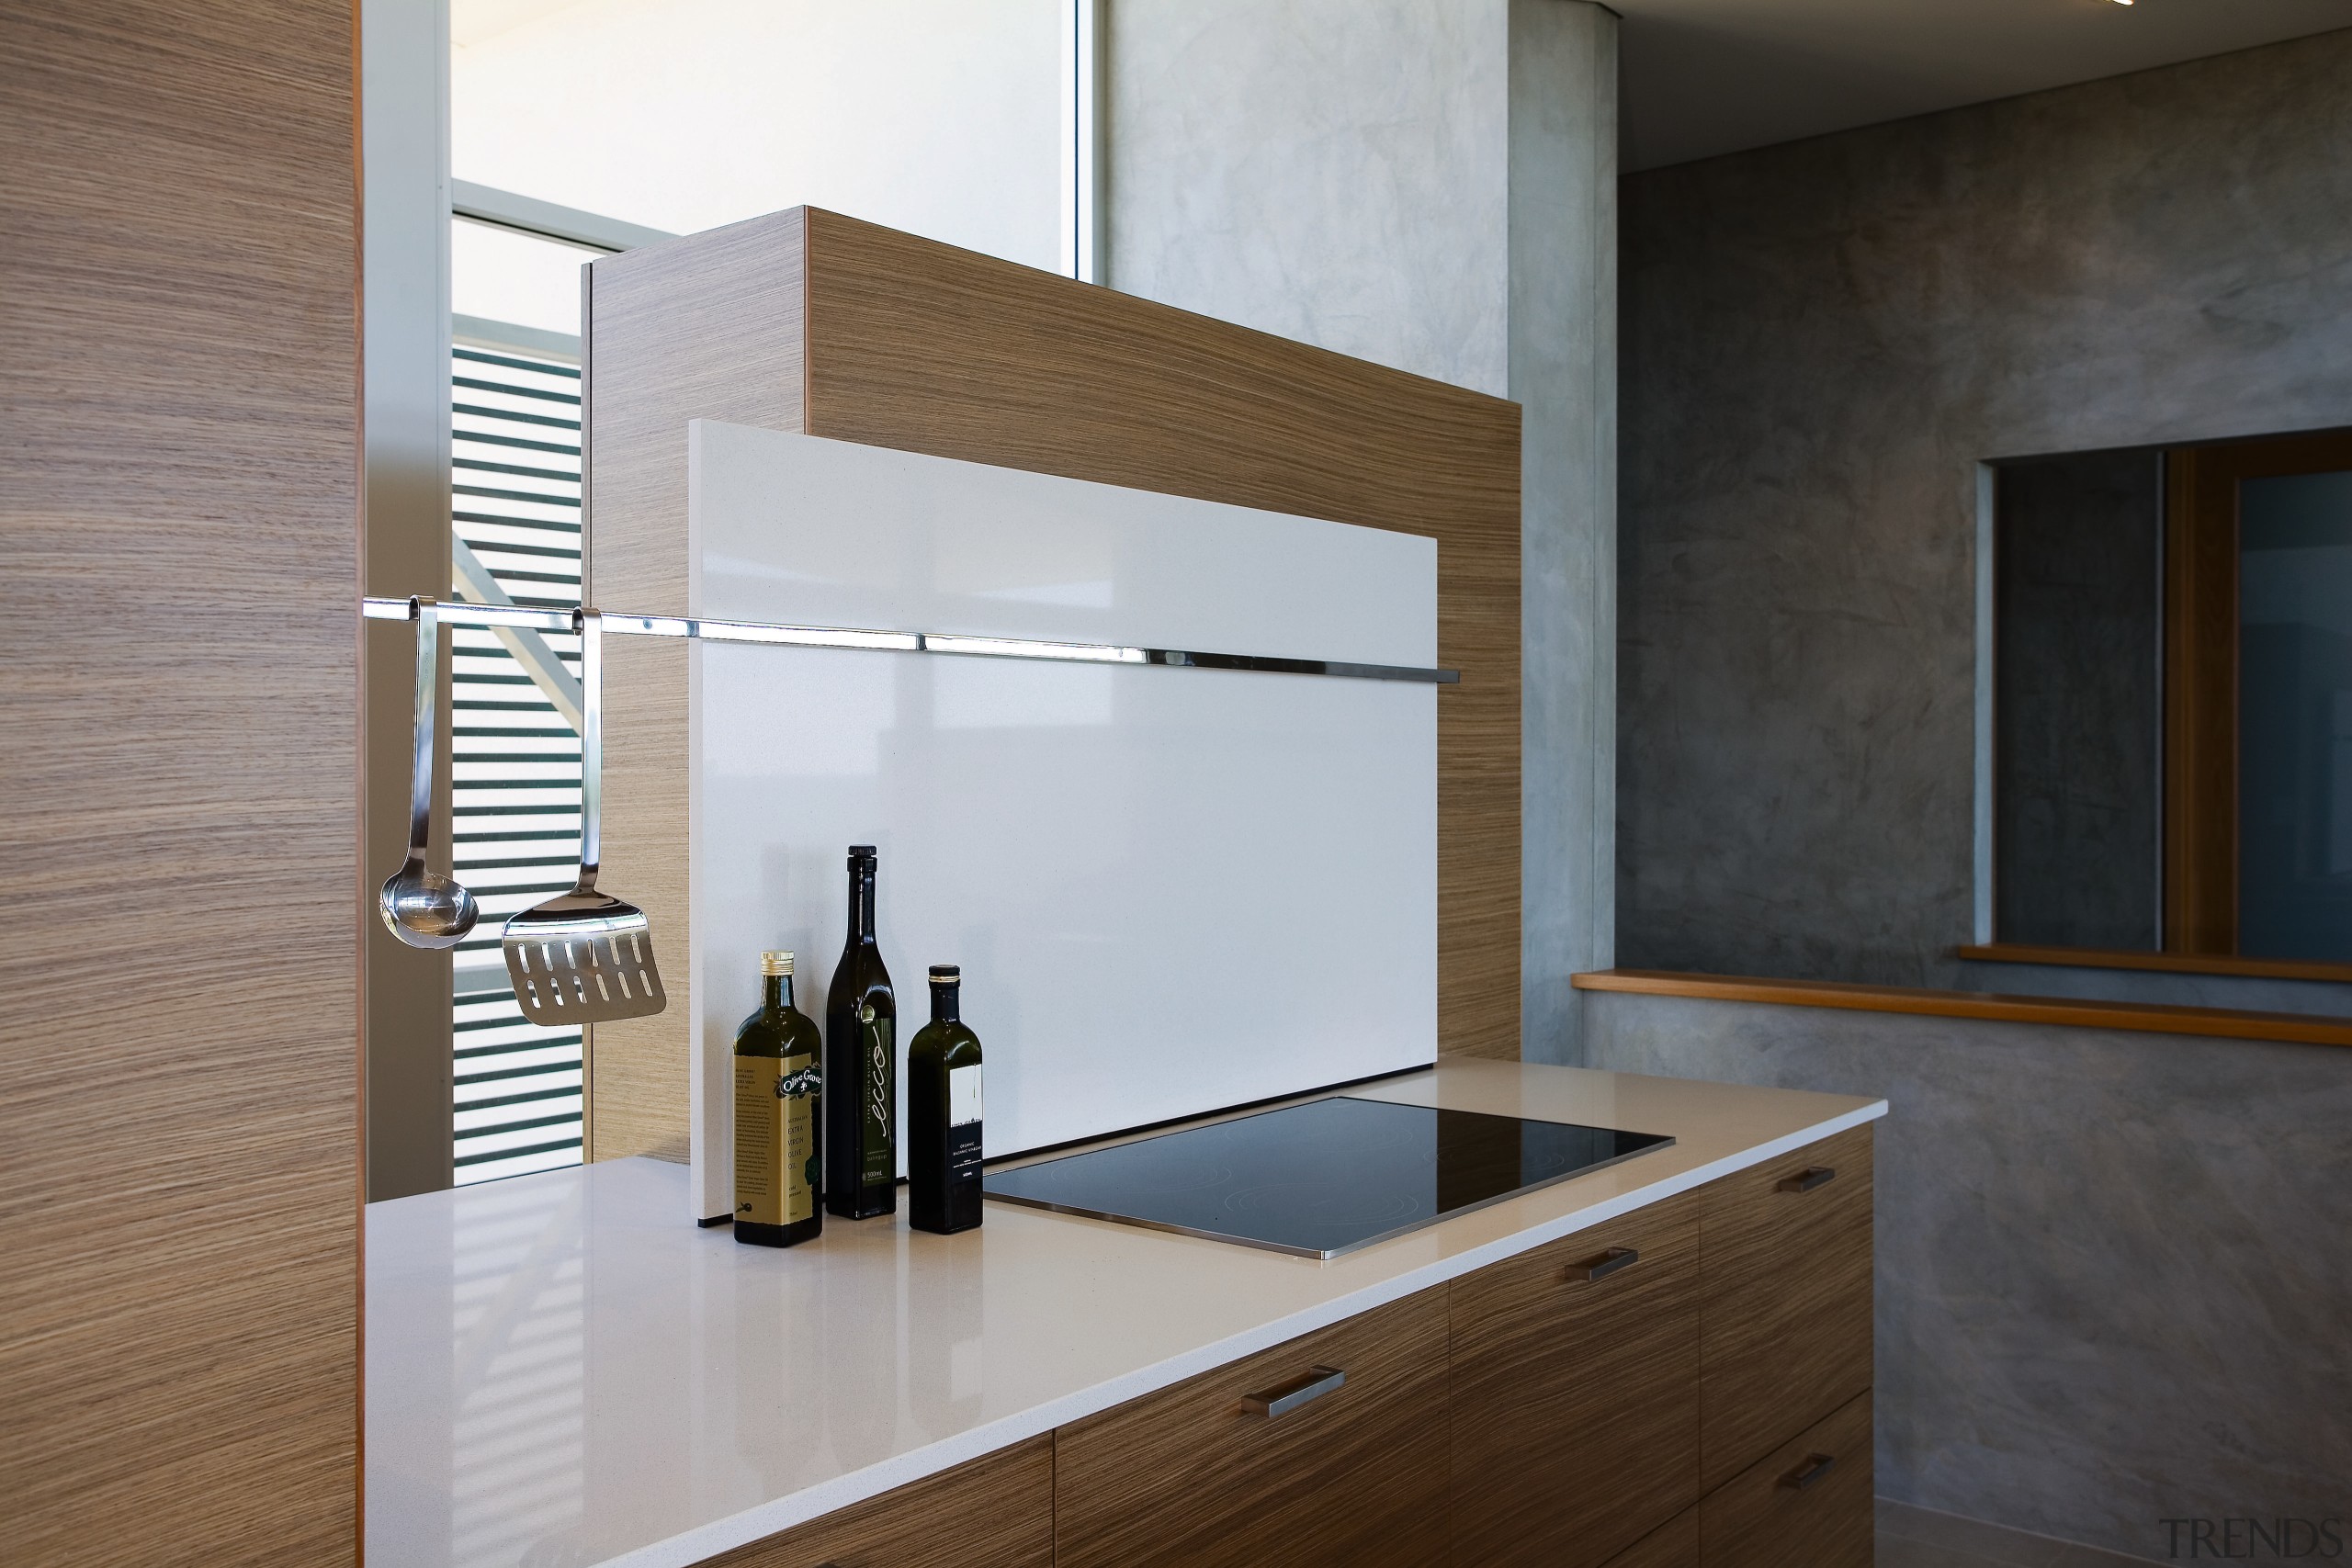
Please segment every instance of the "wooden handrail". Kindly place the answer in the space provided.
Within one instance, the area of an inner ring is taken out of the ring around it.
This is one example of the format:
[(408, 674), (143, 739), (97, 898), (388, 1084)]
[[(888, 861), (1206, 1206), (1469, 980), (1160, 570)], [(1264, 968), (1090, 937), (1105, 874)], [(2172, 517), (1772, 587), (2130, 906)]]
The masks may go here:
[(2025, 997), (1950, 990), (1672, 972), (1615, 969), (1574, 975), (1572, 984), (1578, 989), (1713, 999), (2227, 1038), (2352, 1046), (2352, 1021), (2326, 1016), (2046, 997)]

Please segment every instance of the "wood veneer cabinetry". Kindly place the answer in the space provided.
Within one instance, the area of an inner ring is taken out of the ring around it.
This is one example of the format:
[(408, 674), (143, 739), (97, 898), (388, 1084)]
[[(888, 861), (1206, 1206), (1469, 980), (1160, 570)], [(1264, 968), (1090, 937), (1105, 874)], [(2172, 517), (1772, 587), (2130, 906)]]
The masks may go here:
[(1031, 1439), (707, 1561), (703, 1568), (1049, 1568), (1053, 1562), (1054, 1451), (1051, 1435)]
[(1607, 1568), (1702, 1568), (1701, 1510), (1695, 1506), (1679, 1515), (1610, 1562)]
[[(1034, 1442), (714, 1561), (715, 1568), (925, 1568), (934, 1563), (1052, 1563), (1054, 1568), (1435, 1568), (1542, 1563), (1547, 1568), (1867, 1568), (1871, 1547), (1871, 1130), (1867, 1124), (1058, 1429), (1047, 1456)], [(1251, 1408), (1250, 1399), (1337, 1370), (1340, 1385), (1280, 1416)]]
[(1700, 1435), (1700, 1194), (1690, 1193), (1645, 1208), (1457, 1280), (1452, 1289), (1452, 1470), (1456, 1565), (1546, 1564), (1557, 1568), (1595, 1568), (1698, 1500)]
[(1871, 1399), (1866, 1391), (1709, 1494), (1699, 1513), (1702, 1568), (1870, 1568), (1873, 1553), (1874, 1512)]
[[(1448, 1375), (1448, 1292), (1441, 1288), (1418, 1294), (1063, 1428), (1055, 1438), (1055, 1568), (1252, 1568), (1277, 1562), (1290, 1568), (1411, 1568), (1444, 1561), (1448, 1537), (1444, 1446)], [(1278, 1391), (1324, 1369), (1344, 1372), (1344, 1383), (1293, 1410), (1272, 1416), (1250, 1406), (1250, 1397)]]
[(1867, 1124), (1710, 1184), (1701, 1190), (1702, 1472), (1705, 1490), (1721, 1486), (1799, 1430), (1829, 1415), (1871, 1386), (1872, 1139)]

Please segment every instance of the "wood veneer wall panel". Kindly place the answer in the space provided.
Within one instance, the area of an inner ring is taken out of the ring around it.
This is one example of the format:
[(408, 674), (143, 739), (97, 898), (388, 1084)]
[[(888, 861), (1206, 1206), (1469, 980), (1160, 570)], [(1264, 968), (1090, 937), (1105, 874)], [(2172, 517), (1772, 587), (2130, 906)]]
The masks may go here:
[[(59, 0), (0, 6), (0, 895), (9, 916), (0, 960), (0, 1551), (12, 1563), (348, 1563), (356, 1542), (359, 926), (357, 366), (353, 15), (348, 4), (261, 0), (231, 7)], [(230, 940), (198, 941), (198, 921), (219, 921)]]
[[(791, 432), (800, 429), (805, 357), (801, 209), (595, 262), (587, 301), (588, 470), (593, 511), (588, 554), (591, 602), (614, 609), (686, 615), (686, 423), (704, 417)], [(648, 910), (672, 1006), (661, 1015), (596, 1027), (591, 1049), (586, 1149), (591, 1159), (645, 1154), (683, 1162), (688, 1158), (691, 1021), (687, 1001), (689, 681), (695, 656), (684, 643), (617, 637), (606, 640), (603, 884)]]
[[(1448, 1054), (1518, 1056), (1520, 932), (1519, 412), (1515, 404), (820, 210), (802, 209), (594, 262), (590, 337), (593, 593), (606, 606), (684, 614), (685, 421), (707, 417), (1419, 534), (1439, 541), (1439, 659), (1463, 671), (1463, 683), (1440, 694), (1440, 1048)], [(606, 880), (652, 916), (665, 973), (685, 974), (685, 657), (619, 638), (608, 646)], [(591, 1078), (591, 1156), (686, 1154), (689, 1021), (682, 1005), (657, 1018), (597, 1030)]]

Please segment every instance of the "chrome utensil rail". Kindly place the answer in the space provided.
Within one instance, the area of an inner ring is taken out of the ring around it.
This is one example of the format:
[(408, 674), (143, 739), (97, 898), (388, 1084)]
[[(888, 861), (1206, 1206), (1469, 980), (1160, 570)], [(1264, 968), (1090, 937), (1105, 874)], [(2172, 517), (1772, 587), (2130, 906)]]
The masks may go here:
[[(1459, 683), (1458, 670), (968, 635), (804, 626), (601, 612), (602, 629), (612, 634), (799, 647), (845, 649), (1098, 664), (1120, 664), (1318, 676), (1436, 684)], [(569, 632), (578, 629), (580, 612), (507, 605), (445, 604), (438, 608), (441, 621), (453, 626)], [(410, 615), (410, 600), (371, 597), (362, 601), (365, 618), (407, 620)]]

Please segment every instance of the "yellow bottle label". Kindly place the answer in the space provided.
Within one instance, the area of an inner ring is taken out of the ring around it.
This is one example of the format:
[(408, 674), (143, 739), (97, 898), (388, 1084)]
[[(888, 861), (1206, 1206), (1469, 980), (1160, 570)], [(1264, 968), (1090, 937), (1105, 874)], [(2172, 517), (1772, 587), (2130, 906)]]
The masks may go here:
[(735, 1057), (735, 1218), (739, 1222), (773, 1225), (793, 1224), (813, 1216), (818, 1194), (817, 1096), (819, 1070), (814, 1056), (807, 1054), (783, 1058), (742, 1056)]

